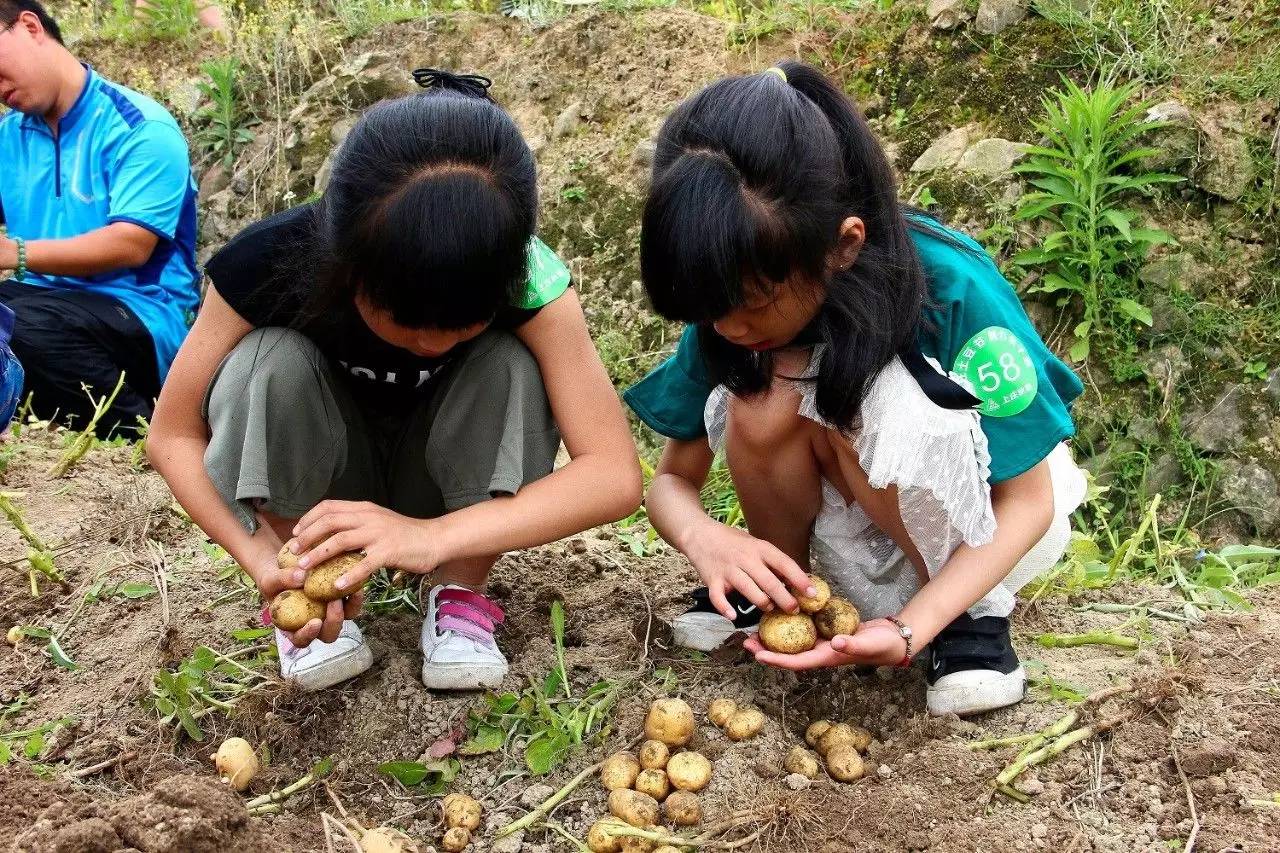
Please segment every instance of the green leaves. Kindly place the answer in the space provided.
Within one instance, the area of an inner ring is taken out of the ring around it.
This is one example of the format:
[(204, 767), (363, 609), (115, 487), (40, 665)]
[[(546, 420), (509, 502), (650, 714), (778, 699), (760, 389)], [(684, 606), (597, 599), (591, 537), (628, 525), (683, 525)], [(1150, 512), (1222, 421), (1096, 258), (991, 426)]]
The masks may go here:
[(442, 759), (425, 762), (409, 761), (394, 761), (384, 763), (378, 766), (377, 771), (393, 778), (406, 788), (417, 788), (419, 793), (430, 795), (440, 793), (456, 777), (461, 765), (456, 759)]
[(224, 167), (230, 167), (238, 149), (254, 140), (254, 134), (247, 128), (255, 122), (242, 107), (238, 80), (240, 72), (239, 62), (233, 58), (210, 60), (200, 66), (207, 79), (196, 83), (208, 103), (197, 111), (194, 118), (198, 126), (195, 136), (199, 145), (209, 154), (219, 155)]
[(22, 629), (24, 636), (45, 639), (46, 643), (45, 651), (56, 666), (70, 671), (76, 671), (81, 669), (62, 648), (55, 633), (45, 628), (34, 626), (27, 626)]

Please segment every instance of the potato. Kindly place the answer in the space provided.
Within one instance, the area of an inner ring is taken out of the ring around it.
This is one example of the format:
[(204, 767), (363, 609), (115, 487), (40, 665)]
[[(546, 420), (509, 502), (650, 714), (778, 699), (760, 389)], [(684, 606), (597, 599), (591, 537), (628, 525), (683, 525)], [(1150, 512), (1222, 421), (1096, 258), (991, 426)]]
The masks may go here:
[(819, 635), (824, 639), (829, 640), (838, 635), (850, 635), (856, 632), (860, 623), (860, 618), (858, 612), (852, 603), (845, 599), (839, 598), (832, 598), (813, 616), (814, 624)]
[(609, 829), (628, 825), (623, 821), (613, 816), (600, 819), (589, 830), (586, 841), (589, 849), (594, 853), (619, 853), (622, 847), (623, 837), (610, 834)]
[(729, 718), (739, 708), (734, 700), (727, 698), (720, 698), (715, 700), (709, 705), (707, 714), (709, 719), (717, 726), (723, 728), (726, 724)]
[(660, 741), (669, 747), (686, 745), (691, 739), (695, 729), (695, 722), (692, 710), (688, 704), (682, 700), (673, 698), (663, 698), (653, 702), (645, 719), (644, 730), (646, 738)]
[(363, 832), (360, 837), (360, 844), (364, 853), (417, 853), (419, 848), (413, 840), (400, 831), (390, 827), (377, 827)]
[(666, 772), (671, 785), (675, 788), (686, 791), (700, 791), (710, 783), (712, 774), (712, 764), (706, 757), (697, 752), (687, 751), (672, 756), (667, 765)]
[(609, 810), (611, 814), (625, 821), (632, 826), (643, 827), (655, 824), (658, 820), (659, 809), (657, 801), (652, 796), (628, 789), (615, 789), (609, 795), (608, 800)]
[(24, 633), (21, 627), (16, 624), (8, 629), (6, 636), (6, 641), (12, 646), (16, 646), (21, 642), (24, 637)]
[(353, 593), (356, 589), (352, 587), (341, 589), (336, 586), (336, 581), (346, 572), (352, 569), (362, 561), (364, 554), (357, 552), (349, 552), (330, 558), (309, 570), (303, 588), (307, 596), (316, 601), (327, 602), (341, 599)]
[(817, 641), (817, 634), (812, 617), (802, 613), (796, 614), (777, 611), (766, 614), (761, 620), (759, 626), (759, 634), (762, 644), (770, 651), (785, 654), (797, 654), (813, 649)]
[(813, 597), (797, 596), (801, 613), (812, 615), (822, 610), (831, 598), (831, 590), (826, 581), (816, 575), (810, 574), (809, 579), (816, 592)]
[(284, 571), (288, 571), (299, 568), (298, 557), (290, 551), (286, 542), (277, 555), (277, 566)]
[(325, 614), (325, 605), (311, 599), (300, 590), (294, 589), (287, 589), (278, 594), (273, 600), (270, 607), (272, 624), (282, 630), (290, 632), (299, 630), (313, 619), (323, 619)]
[(639, 773), (634, 786), (636, 791), (649, 795), (659, 802), (664, 801), (670, 790), (670, 783), (666, 772), (662, 769), (645, 769)]
[(762, 729), (765, 722), (764, 714), (758, 709), (752, 706), (738, 710), (729, 720), (724, 730), (729, 738), (735, 741), (741, 741), (756, 736)]
[(700, 802), (696, 794), (691, 791), (683, 790), (677, 790), (672, 792), (664, 802), (663, 807), (668, 821), (677, 826), (694, 826), (701, 822), (701, 811)]
[[(622, 845), (620, 849), (621, 853), (651, 853), (656, 846), (655, 842), (648, 839), (631, 836), (623, 837)], [(658, 831), (658, 827), (647, 827), (647, 829)]]
[(862, 777), (865, 771), (861, 757), (852, 745), (842, 744), (832, 748), (825, 756), (827, 772), (834, 779), (841, 782), (852, 782)]
[(447, 828), (461, 827), (473, 832), (480, 826), (482, 810), (480, 803), (468, 795), (459, 793), (452, 793), (445, 797), (442, 804), (443, 819)]
[(260, 769), (259, 760), (252, 746), (244, 739), (237, 737), (225, 739), (211, 758), (222, 781), (237, 791), (243, 791)]
[(838, 746), (854, 746), (858, 740), (852, 727), (845, 723), (838, 723), (827, 729), (820, 738), (815, 750), (824, 757), (834, 748)]
[(662, 845), (654, 850), (653, 853), (681, 853), (680, 849), (671, 845)]
[(610, 791), (622, 789), (632, 788), (641, 769), (640, 763), (635, 756), (627, 752), (620, 752), (607, 757), (601, 769), (601, 779), (603, 787)]
[(807, 728), (805, 734), (805, 739), (809, 746), (816, 748), (820, 737), (828, 730), (832, 727), (833, 723), (828, 720), (819, 720), (810, 724)]
[(659, 770), (664, 769), (669, 759), (670, 753), (668, 746), (660, 741), (654, 740), (646, 740), (639, 749), (639, 765), (645, 770)]
[(441, 842), (441, 848), (449, 853), (459, 853), (464, 850), (469, 846), (471, 839), (471, 834), (469, 830), (460, 826), (448, 829), (444, 835)]
[(784, 760), (784, 768), (787, 773), (798, 773), (813, 780), (818, 774), (819, 768), (817, 757), (803, 747), (796, 745), (790, 750)]
[(868, 748), (874, 739), (874, 737), (871, 732), (864, 728), (856, 726), (851, 726), (854, 737), (852, 744), (859, 753), (865, 753)]

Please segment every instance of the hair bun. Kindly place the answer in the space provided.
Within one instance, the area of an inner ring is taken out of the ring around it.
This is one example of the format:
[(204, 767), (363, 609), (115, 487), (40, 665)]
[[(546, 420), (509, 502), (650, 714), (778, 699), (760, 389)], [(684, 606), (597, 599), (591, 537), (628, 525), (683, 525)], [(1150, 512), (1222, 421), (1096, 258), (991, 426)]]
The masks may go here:
[(491, 101), (488, 91), (492, 84), (491, 78), (475, 74), (461, 74), (447, 70), (432, 68), (420, 68), (413, 70), (412, 75), (416, 83), (425, 89), (444, 89)]

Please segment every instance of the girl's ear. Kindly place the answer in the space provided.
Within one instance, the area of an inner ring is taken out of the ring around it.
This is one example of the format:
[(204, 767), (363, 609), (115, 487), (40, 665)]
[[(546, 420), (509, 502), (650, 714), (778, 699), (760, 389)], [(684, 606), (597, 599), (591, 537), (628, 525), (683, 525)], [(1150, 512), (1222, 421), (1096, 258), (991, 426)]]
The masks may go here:
[(829, 272), (833, 273), (849, 269), (855, 261), (865, 241), (866, 234), (864, 221), (856, 216), (849, 216), (841, 224), (836, 244), (829, 254), (828, 261)]

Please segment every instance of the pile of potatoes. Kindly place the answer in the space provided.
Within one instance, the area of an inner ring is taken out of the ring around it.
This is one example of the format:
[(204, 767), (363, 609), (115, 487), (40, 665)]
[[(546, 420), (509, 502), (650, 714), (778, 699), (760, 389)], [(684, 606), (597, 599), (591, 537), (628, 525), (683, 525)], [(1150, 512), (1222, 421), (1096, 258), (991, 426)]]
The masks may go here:
[(712, 763), (697, 751), (683, 749), (692, 739), (696, 727), (692, 708), (682, 700), (667, 698), (652, 702), (644, 723), (645, 738), (637, 753), (619, 752), (606, 759), (601, 770), (601, 782), (609, 792), (608, 805), (611, 816), (597, 821), (588, 832), (587, 845), (593, 853), (673, 853), (673, 849), (666, 846), (655, 849), (653, 843), (641, 838), (615, 835), (609, 830), (626, 825), (656, 830), (661, 818), (675, 827), (695, 826), (701, 822), (701, 805), (697, 794), (711, 782)]
[(778, 653), (797, 654), (811, 650), (816, 646), (819, 637), (829, 640), (836, 636), (855, 633), (860, 623), (858, 611), (849, 600), (832, 596), (829, 584), (815, 575), (808, 576), (817, 593), (811, 597), (798, 597), (799, 613), (776, 611), (766, 614), (761, 620), (759, 627), (760, 639), (765, 648)]
[[(289, 633), (300, 629), (313, 619), (323, 620), (328, 602), (339, 600), (352, 594), (354, 590), (337, 588), (336, 582), (343, 574), (361, 562), (363, 554), (356, 552), (348, 552), (328, 559), (308, 572), (303, 588), (284, 590), (273, 599), (270, 606), (272, 624)], [(297, 557), (284, 546), (276, 557), (280, 570), (291, 571), (298, 568)]]
[[(810, 724), (805, 733), (805, 741), (822, 757), (829, 777), (840, 782), (854, 782), (866, 773), (861, 755), (865, 752), (873, 739), (872, 733), (863, 728), (843, 723), (834, 723), (829, 720), (820, 720)], [(790, 750), (784, 760), (784, 768), (787, 773), (797, 773), (811, 779), (816, 777), (819, 771), (818, 757), (798, 744)]]
[(755, 736), (763, 729), (765, 718), (763, 712), (754, 706), (738, 706), (734, 699), (720, 698), (712, 701), (708, 707), (708, 717), (717, 726), (722, 729), (731, 740), (738, 741), (746, 740)]
[(482, 815), (482, 808), (479, 802), (466, 794), (451, 793), (442, 800), (442, 812), (446, 830), (441, 843), (442, 849), (451, 853), (459, 853), (467, 848), (471, 841), (471, 833), (479, 827)]

